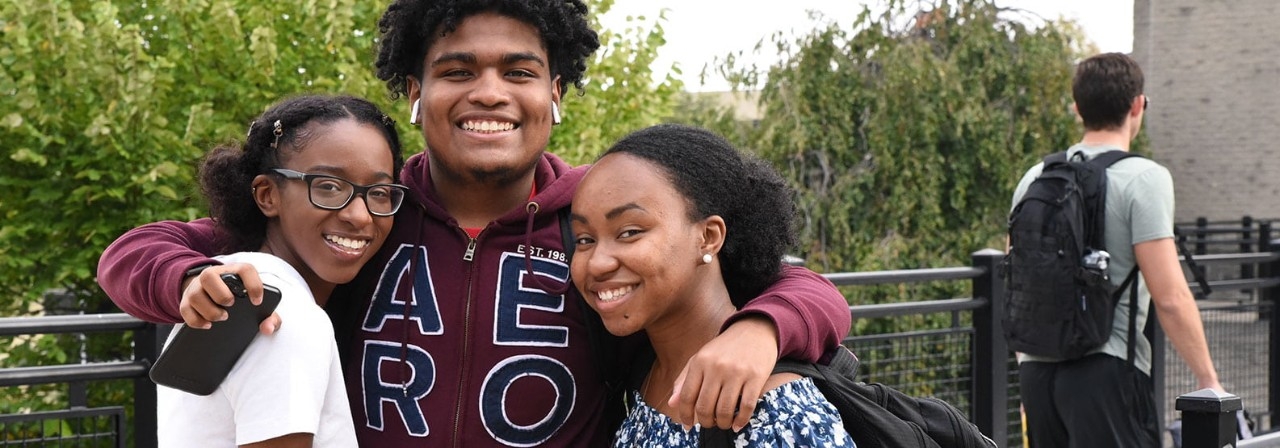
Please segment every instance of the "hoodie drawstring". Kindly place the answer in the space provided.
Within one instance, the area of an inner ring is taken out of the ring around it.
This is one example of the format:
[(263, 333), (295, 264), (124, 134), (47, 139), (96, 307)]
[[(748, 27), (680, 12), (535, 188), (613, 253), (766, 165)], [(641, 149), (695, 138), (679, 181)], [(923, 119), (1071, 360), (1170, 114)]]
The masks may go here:
[[(528, 282), (528, 286), (540, 289), (549, 294), (558, 295), (566, 293), (568, 289), (568, 282), (559, 282), (551, 278), (534, 274), (532, 259), (532, 237), (534, 222), (541, 205), (536, 202), (531, 201), (525, 206), (528, 214), (525, 232), (525, 249), (524, 253), (526, 274), (525, 278)], [(407, 343), (409, 335), (410, 318), (413, 299), (413, 288), (411, 287), (409, 296), (404, 300), (400, 360), (402, 375), (402, 392), (407, 398), (407, 391), (409, 383), (409, 364), (407, 360)], [(415, 245), (410, 261), (409, 273), (411, 286), (416, 282), (416, 273), (418, 266), (418, 252), (420, 245)]]
[[(400, 356), (400, 360), (402, 375), (401, 387), (403, 396), (407, 397), (407, 390), (409, 382), (409, 365), (407, 361), (407, 342), (409, 333), (411, 306), (413, 299), (413, 286), (410, 287), (409, 295), (404, 302), (402, 324), (402, 332)], [(409, 274), (411, 286), (416, 279), (417, 255), (418, 248), (415, 244), (413, 254), (411, 257)]]
[(409, 336), (409, 328), (411, 321), (411, 309), (415, 296), (416, 272), (418, 265), (418, 258), (419, 248), (422, 247), (422, 230), (420, 229), (418, 233), (418, 243), (413, 246), (410, 256), (409, 281), (410, 286), (409, 290), (409, 294), (404, 301), (402, 323), (402, 329), (400, 353), (400, 360), (402, 377), (401, 386), (403, 396), (407, 398), (407, 391), (409, 383), (409, 376), (410, 368), (407, 358), (407, 343)]
[(566, 293), (568, 289), (568, 282), (562, 283), (550, 278), (539, 275), (535, 275), (532, 262), (532, 235), (535, 217), (540, 208), (538, 202), (530, 201), (526, 206), (526, 210), (528, 214), (526, 225), (525, 238), (525, 245), (526, 249), (524, 252), (526, 274), (525, 279), (529, 280), (530, 286), (540, 289), (549, 294), (556, 295), (560, 295)]

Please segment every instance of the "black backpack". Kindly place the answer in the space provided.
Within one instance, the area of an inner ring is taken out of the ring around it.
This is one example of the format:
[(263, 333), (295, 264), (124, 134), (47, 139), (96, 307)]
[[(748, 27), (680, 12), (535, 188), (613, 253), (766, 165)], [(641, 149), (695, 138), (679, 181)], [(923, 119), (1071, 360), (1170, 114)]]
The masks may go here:
[(1064, 151), (1044, 157), (1043, 171), (1030, 185), (1011, 213), (1008, 222), (1009, 248), (1002, 270), (1006, 283), (1006, 295), (1002, 323), (1005, 337), (1011, 349), (1028, 354), (1064, 359), (1078, 358), (1105, 343), (1110, 337), (1116, 305), (1127, 286), (1136, 286), (1136, 265), (1121, 286), (1113, 290), (1107, 272), (1109, 257), (1104, 246), (1105, 226), (1106, 168), (1124, 158), (1139, 156), (1124, 151), (1114, 150), (1105, 152), (1088, 161), (1069, 161)]
[[(827, 365), (783, 359), (777, 363), (773, 373), (789, 372), (811, 378), (826, 399), (836, 407), (847, 431), (859, 448), (996, 448), (996, 444), (984, 435), (953, 406), (937, 398), (916, 398), (879, 383), (865, 383), (855, 380), (859, 361), (850, 351), (842, 346)], [(703, 427), (700, 433), (701, 447), (732, 447), (734, 435), (731, 431)]]

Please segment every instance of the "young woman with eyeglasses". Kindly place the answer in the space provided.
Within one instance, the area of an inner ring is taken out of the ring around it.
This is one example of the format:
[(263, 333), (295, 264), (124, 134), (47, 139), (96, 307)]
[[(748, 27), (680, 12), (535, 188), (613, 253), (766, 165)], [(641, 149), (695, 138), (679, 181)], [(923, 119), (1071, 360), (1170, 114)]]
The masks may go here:
[(373, 104), (355, 97), (309, 95), (290, 98), (273, 106), (252, 123), (244, 144), (221, 146), (210, 152), (200, 169), (200, 183), (216, 224), (230, 236), (231, 245), (218, 262), (253, 264), (262, 283), (279, 288), (283, 297), (276, 310), (288, 323), (270, 335), (259, 335), (250, 345), (214, 394), (199, 396), (160, 386), (158, 404), (160, 446), (353, 447), (356, 442), (331, 322), (322, 308), (336, 285), (350, 281), (385, 241), (407, 188), (395, 183), (404, 159), (394, 123)]

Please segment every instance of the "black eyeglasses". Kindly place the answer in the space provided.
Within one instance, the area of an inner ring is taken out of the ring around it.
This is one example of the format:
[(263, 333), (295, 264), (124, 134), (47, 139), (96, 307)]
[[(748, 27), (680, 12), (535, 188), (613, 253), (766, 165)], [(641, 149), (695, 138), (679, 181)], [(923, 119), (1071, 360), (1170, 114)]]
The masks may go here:
[(309, 174), (287, 169), (276, 168), (271, 170), (287, 179), (302, 180), (308, 184), (310, 202), (317, 208), (328, 210), (340, 210), (346, 207), (357, 194), (363, 196), (367, 210), (371, 215), (384, 217), (394, 215), (402, 204), (407, 187), (397, 184), (384, 184), (358, 185), (339, 177), (320, 174)]

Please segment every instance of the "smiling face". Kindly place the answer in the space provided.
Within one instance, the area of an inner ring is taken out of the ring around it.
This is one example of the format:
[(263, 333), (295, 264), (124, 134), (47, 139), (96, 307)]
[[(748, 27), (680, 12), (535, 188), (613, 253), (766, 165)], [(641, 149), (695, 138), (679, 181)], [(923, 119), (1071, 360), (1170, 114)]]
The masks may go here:
[(694, 222), (690, 218), (689, 203), (671, 184), (659, 167), (643, 159), (623, 153), (605, 156), (596, 163), (580, 184), (573, 201), (572, 227), (577, 243), (571, 262), (571, 274), (574, 282), (590, 306), (598, 311), (610, 333), (622, 336), (660, 324), (672, 316), (691, 315), (690, 307), (696, 307), (710, 288), (724, 289), (718, 271), (701, 263), (702, 255), (718, 251), (719, 238), (715, 228), (719, 217)]
[[(357, 194), (342, 210), (327, 210), (316, 207), (310, 202), (307, 182), (275, 175), (259, 175), (254, 181), (255, 195), (260, 207), (269, 220), (266, 238), (262, 250), (282, 258), (299, 271), (314, 291), (321, 285), (331, 289), (333, 285), (349, 282), (382, 245), (391, 229), (394, 218), (373, 216), (367, 212), (365, 199)], [(301, 148), (281, 150), (282, 168), (309, 174), (322, 174), (339, 177), (355, 184), (364, 185), (393, 182), (393, 160), (390, 148), (382, 133), (371, 125), (360, 123), (352, 119), (342, 119), (331, 123), (307, 125), (312, 134)], [(316, 300), (323, 301), (320, 293)]]
[(430, 159), (433, 179), (464, 184), (508, 185), (515, 182), (531, 181), (534, 166), (548, 144), (552, 123), (552, 103), (561, 100), (558, 84), (552, 74), (547, 53), (536, 28), (518, 20), (492, 13), (480, 13), (463, 20), (457, 29), (436, 39), (425, 55), (421, 78), (409, 80), (409, 99), (420, 101), (421, 121)]

